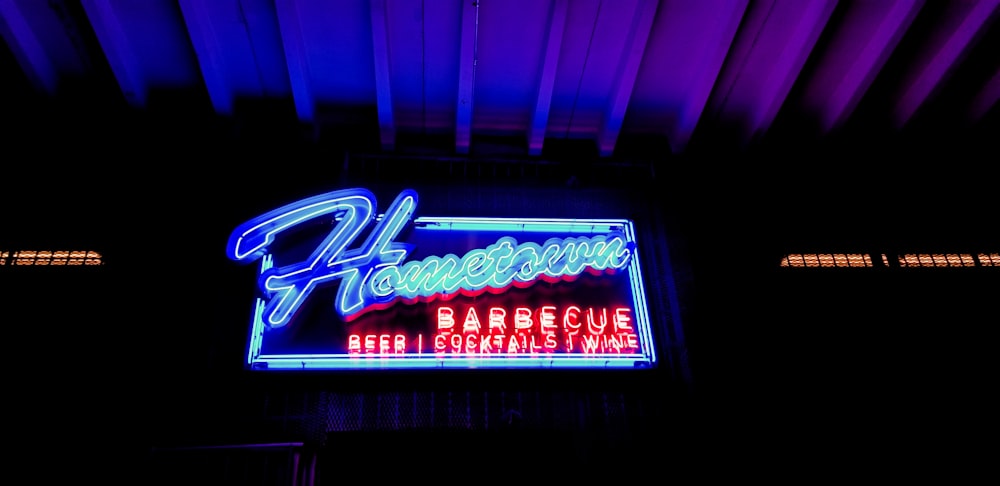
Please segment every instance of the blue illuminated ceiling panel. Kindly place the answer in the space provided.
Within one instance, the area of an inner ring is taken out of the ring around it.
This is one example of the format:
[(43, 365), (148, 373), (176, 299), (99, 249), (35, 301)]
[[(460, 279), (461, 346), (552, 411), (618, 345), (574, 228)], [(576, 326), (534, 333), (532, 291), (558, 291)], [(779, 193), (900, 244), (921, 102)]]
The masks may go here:
[(239, 101), (276, 100), (288, 104), (299, 120), (319, 127), (352, 125), (374, 132), (384, 149), (395, 149), (398, 136), (417, 134), (451, 137), (454, 153), (469, 154), (480, 137), (505, 137), (516, 151), (537, 157), (551, 141), (586, 141), (604, 157), (637, 139), (656, 139), (676, 154), (712, 145), (694, 141), (726, 141), (740, 147), (774, 133), (777, 122), (812, 127), (817, 136), (831, 135), (861, 117), (888, 133), (903, 132), (916, 122), (942, 131), (974, 127), (996, 117), (999, 54), (983, 45), (995, 41), (1000, 0), (953, 1), (891, 0), (852, 2), (829, 0), (711, 0), (696, 2), (669, 0), (424, 1), (410, 0), (231, 0), (63, 1), (5, 0), (0, 3), (0, 33), (12, 56), (5, 66), (29, 80), (35, 91), (50, 97), (73, 91), (73, 83), (106, 85), (131, 107), (148, 108), (150, 93), (177, 91), (223, 116), (233, 116)]

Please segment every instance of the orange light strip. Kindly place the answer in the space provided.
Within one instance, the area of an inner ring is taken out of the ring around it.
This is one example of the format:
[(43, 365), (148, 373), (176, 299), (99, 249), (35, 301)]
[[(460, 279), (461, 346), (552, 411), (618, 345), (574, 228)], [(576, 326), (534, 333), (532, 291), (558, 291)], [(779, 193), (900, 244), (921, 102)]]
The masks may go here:
[(900, 267), (975, 267), (976, 265), (974, 258), (971, 254), (947, 254), (936, 253), (932, 254), (903, 254), (898, 256), (898, 262)]
[[(969, 253), (907, 253), (893, 256), (900, 267), (907, 268), (921, 267), (926, 268), (933, 267), (937, 268), (946, 267), (1000, 267), (1000, 253), (978, 253), (974, 255)], [(820, 253), (812, 254), (792, 253), (784, 256), (780, 263), (780, 267), (815, 267), (819, 268), (834, 267), (873, 267), (871, 256), (866, 254)], [(888, 255), (881, 253), (881, 264), (885, 267), (890, 267), (890, 259)]]
[(9, 259), (11, 266), (92, 266), (103, 265), (103, 258), (100, 253), (93, 251), (46, 251), (23, 250), (11, 253), (7, 252), (0, 253), (0, 265), (6, 264)]
[(873, 267), (870, 255), (866, 254), (858, 254), (824, 253), (822, 254), (789, 254), (782, 258), (780, 267)]

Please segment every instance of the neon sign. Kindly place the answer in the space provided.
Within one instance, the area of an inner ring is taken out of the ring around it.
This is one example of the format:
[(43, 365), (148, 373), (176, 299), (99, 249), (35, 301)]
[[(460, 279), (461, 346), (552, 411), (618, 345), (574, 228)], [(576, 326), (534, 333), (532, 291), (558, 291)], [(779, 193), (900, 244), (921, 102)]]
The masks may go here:
[(226, 255), (239, 262), (259, 261), (258, 292), (252, 320), (247, 364), (254, 369), (436, 368), (477, 367), (647, 367), (656, 362), (632, 224), (630, 220), (413, 217), (419, 198), (414, 190), (403, 190), (383, 214), (376, 215), (376, 196), (364, 189), (343, 189), (294, 202), (247, 221), (231, 232)]

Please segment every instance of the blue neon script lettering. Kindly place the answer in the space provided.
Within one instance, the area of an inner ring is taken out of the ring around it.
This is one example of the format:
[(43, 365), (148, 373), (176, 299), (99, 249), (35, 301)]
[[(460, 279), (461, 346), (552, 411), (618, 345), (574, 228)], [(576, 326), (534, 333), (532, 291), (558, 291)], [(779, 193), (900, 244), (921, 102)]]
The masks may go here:
[(304, 262), (265, 270), (258, 279), (259, 285), (267, 297), (264, 312), (267, 324), (274, 329), (287, 324), (312, 290), (319, 284), (340, 278), (342, 282), (337, 294), (335, 307), (341, 315), (347, 316), (365, 307), (361, 297), (362, 282), (376, 269), (384, 265), (397, 264), (409, 254), (412, 245), (392, 242), (413, 213), (418, 198), (413, 190), (402, 191), (359, 249), (346, 249), (374, 219), (375, 197), (368, 191), (357, 188), (331, 192), (284, 206), (241, 225), (232, 234), (227, 245), (227, 255), (236, 260), (255, 260), (263, 256), (277, 234), (304, 222), (322, 216), (340, 217), (331, 232)]
[(234, 260), (252, 261), (264, 256), (277, 235), (306, 221), (326, 216), (336, 221), (330, 233), (305, 261), (263, 271), (257, 282), (266, 296), (264, 319), (271, 328), (286, 326), (316, 285), (342, 280), (333, 307), (347, 321), (370, 309), (386, 306), (398, 300), (414, 302), (459, 292), (472, 296), (487, 290), (499, 291), (510, 286), (525, 287), (540, 279), (550, 281), (571, 280), (585, 271), (597, 274), (625, 268), (635, 250), (634, 244), (617, 232), (589, 237), (551, 238), (540, 245), (532, 242), (520, 243), (506, 235), (484, 249), (473, 249), (461, 257), (451, 254), (402, 263), (412, 250), (412, 245), (394, 241), (414, 213), (418, 197), (413, 190), (403, 190), (359, 248), (348, 248), (375, 218), (375, 197), (364, 189), (349, 189), (327, 193), (284, 206), (240, 225), (231, 235), (227, 247), (227, 255)]

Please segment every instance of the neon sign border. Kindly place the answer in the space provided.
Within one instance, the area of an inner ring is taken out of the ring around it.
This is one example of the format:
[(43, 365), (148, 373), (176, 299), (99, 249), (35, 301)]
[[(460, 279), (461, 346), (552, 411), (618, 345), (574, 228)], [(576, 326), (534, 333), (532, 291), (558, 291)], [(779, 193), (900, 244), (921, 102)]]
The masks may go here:
[[(554, 354), (461, 353), (457, 354), (409, 353), (386, 356), (339, 353), (311, 354), (259, 354), (263, 343), (265, 325), (263, 321), (264, 300), (258, 296), (255, 300), (250, 335), (248, 341), (246, 364), (252, 369), (281, 370), (424, 369), (465, 369), (488, 368), (502, 369), (577, 368), (627, 368), (650, 367), (657, 362), (638, 254), (633, 254), (627, 266), (636, 326), (640, 337), (640, 353)], [(503, 232), (606, 233), (621, 231), (629, 242), (635, 242), (634, 226), (631, 220), (621, 219), (482, 218), (471, 217), (419, 217), (413, 220), (415, 228), (423, 230), (484, 231)], [(272, 254), (265, 254), (261, 260), (259, 274), (263, 273), (273, 266)], [(380, 214), (375, 220), (381, 220), (385, 214)]]

